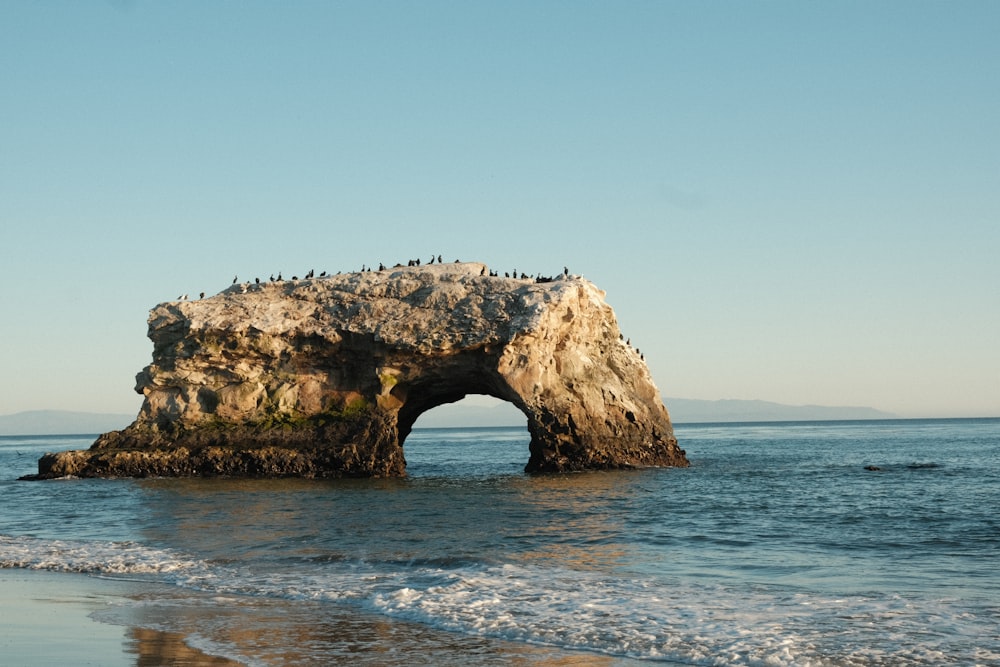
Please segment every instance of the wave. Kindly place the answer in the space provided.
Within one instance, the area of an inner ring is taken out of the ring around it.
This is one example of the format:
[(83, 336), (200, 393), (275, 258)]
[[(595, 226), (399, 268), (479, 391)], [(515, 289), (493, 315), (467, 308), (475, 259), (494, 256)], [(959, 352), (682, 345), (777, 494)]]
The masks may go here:
[(143, 575), (162, 583), (217, 596), (233, 595), (354, 605), (376, 614), (452, 632), (641, 659), (699, 665), (845, 665), (878, 664), (908, 665), (1000, 663), (1000, 641), (994, 637), (1000, 609), (957, 600), (855, 595), (835, 597), (766, 587), (734, 587), (678, 581), (610, 577), (599, 573), (530, 565), (313, 559), (256, 570), (233, 563), (211, 562), (133, 542), (79, 542), (0, 535), (0, 567), (89, 573), (118, 576)]
[[(898, 596), (822, 598), (816, 595), (768, 590), (737, 590), (719, 586), (652, 586), (645, 580), (609, 580), (598, 575), (567, 571), (559, 572), (509, 565), (451, 572), (442, 584), (424, 588), (406, 587), (372, 596), (371, 608), (394, 617), (447, 630), (635, 658), (696, 664), (781, 665), (939, 664), (944, 656), (968, 653), (969, 659), (979, 663), (1000, 660), (1000, 644), (989, 647), (969, 643), (969, 611), (946, 601), (912, 601)], [(997, 621), (995, 614), (981, 621), (979, 630), (988, 633)], [(917, 635), (923, 639), (918, 650), (903, 638)], [(837, 635), (837, 644), (830, 645), (829, 636)]]
[(99, 574), (157, 574), (172, 573), (196, 569), (204, 564), (185, 558), (167, 550), (156, 549), (136, 542), (103, 542), (52, 540), (23, 536), (16, 537), (0, 535), (0, 568), (13, 568)]

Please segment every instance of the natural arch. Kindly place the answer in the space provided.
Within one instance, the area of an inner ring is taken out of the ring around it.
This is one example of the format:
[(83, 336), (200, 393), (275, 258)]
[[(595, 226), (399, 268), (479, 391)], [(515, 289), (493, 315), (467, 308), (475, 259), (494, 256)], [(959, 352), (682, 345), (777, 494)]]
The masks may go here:
[(235, 285), (208, 299), (162, 303), (149, 314), (149, 334), (154, 346), (152, 362), (136, 377), (136, 390), (146, 396), (138, 417), (127, 429), (102, 435), (90, 450), (48, 456), (39, 461), (39, 476), (206, 475), (396, 476), (406, 474), (402, 446), (421, 413), (470, 394), (485, 394), (512, 403), (525, 415), (530, 438), (528, 472), (688, 465), (683, 451), (677, 446), (668, 414), (641, 355), (624, 338), (602, 292), (583, 278), (565, 275), (555, 279), (503, 279), (478, 262), (388, 269), (291, 281)]

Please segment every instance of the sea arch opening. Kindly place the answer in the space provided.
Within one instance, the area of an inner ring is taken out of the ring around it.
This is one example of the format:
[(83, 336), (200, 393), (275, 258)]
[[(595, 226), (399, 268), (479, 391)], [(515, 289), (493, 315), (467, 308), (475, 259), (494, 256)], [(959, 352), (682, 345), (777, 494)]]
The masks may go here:
[(436, 406), (421, 413), (413, 424), (404, 449), (407, 472), (410, 477), (490, 477), (521, 474), (530, 455), (530, 435), (525, 414), (512, 403), (486, 394), (470, 394), (458, 400)]
[(394, 384), (389, 392), (396, 405), (396, 426), (399, 446), (403, 446), (418, 419), (425, 413), (438, 407), (458, 403), (470, 395), (490, 397), (497, 402), (506, 402), (522, 413), (530, 431), (530, 414), (521, 398), (500, 375), (488, 368), (483, 367), (481, 358), (463, 356), (455, 359), (449, 359), (446, 363), (420, 369), (415, 376), (405, 377)]

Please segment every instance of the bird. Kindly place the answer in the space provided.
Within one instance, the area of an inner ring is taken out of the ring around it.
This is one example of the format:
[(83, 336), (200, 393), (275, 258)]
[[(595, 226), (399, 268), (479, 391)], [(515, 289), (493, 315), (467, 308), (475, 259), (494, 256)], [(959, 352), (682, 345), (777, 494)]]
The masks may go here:
[(235, 274), (232, 283), (232, 284), (236, 284), (238, 280), (238, 276), (236, 275)]
[(201, 299), (203, 299), (205, 295), (205, 292), (200, 292), (199, 297)]
[(320, 277), (326, 277), (327, 273), (325, 270), (321, 272)]
[(260, 281), (259, 277), (255, 277), (255, 283), (258, 284), (260, 283)]

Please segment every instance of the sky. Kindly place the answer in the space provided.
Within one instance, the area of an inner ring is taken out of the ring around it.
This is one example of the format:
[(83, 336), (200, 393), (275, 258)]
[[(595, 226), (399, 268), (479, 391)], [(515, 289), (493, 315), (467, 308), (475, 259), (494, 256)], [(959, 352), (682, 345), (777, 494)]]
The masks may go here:
[(624, 332), (643, 353), (662, 396), (701, 399), (756, 399), (799, 405), (870, 406), (906, 417), (1000, 416), (1000, 39), (1000, 3), (989, 1), (531, 2), (76, 2), (0, 3), (0, 267), (0, 415), (40, 408), (134, 414), (141, 404), (133, 378), (152, 358), (145, 322), (151, 307), (184, 294), (217, 293), (234, 279), (351, 270), (437, 255), (550, 276), (567, 267), (603, 288)]

